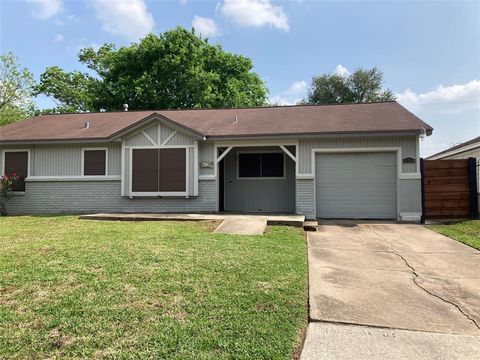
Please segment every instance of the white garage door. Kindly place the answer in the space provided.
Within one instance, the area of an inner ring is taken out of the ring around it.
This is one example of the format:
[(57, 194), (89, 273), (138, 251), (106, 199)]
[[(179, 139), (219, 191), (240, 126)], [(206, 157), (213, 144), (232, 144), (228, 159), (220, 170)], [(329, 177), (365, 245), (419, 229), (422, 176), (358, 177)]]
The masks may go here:
[(396, 153), (351, 153), (317, 154), (315, 159), (316, 191), (316, 206), (318, 218), (336, 218), (379, 219), (396, 218)]

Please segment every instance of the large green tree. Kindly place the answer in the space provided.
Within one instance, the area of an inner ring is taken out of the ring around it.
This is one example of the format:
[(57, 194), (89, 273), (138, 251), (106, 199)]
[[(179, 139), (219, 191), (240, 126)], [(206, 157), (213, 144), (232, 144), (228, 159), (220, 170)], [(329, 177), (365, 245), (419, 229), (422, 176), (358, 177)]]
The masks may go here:
[(312, 104), (343, 103), (362, 103), (378, 101), (391, 101), (396, 99), (394, 93), (388, 89), (383, 89), (383, 74), (375, 67), (371, 69), (358, 69), (354, 72), (346, 76), (335, 74), (325, 74), (313, 77), (311, 85), (309, 89), (307, 98), (302, 102)]
[(0, 55), (0, 126), (15, 122), (29, 117), (34, 114), (35, 107), (32, 98), (33, 88), (35, 84), (33, 76), (29, 70), (21, 66), (13, 53), (9, 53)]
[(97, 50), (90, 48), (81, 49), (78, 60), (89, 68), (89, 72), (66, 72), (58, 67), (50, 67), (43, 73), (36, 91), (54, 97), (63, 109), (90, 111), (122, 109), (123, 104), (127, 102), (131, 110), (163, 108), (207, 108), (253, 106), (260, 106), (266, 102), (267, 90), (259, 75), (252, 71), (253, 65), (251, 60), (247, 57), (226, 52), (218, 45), (210, 45), (207, 39), (203, 39), (195, 35), (194, 30), (189, 31), (182, 28), (177, 28), (156, 36), (152, 34), (129, 46), (117, 48), (111, 44), (105, 44)]

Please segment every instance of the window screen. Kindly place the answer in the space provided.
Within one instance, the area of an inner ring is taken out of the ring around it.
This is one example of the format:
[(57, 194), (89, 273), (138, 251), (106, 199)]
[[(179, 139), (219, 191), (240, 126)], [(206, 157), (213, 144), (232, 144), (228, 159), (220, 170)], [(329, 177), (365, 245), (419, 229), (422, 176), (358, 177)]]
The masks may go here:
[(13, 184), (13, 191), (25, 191), (25, 179), (28, 174), (28, 151), (23, 151), (21, 152), (5, 152), (5, 162), (4, 171), (6, 175), (12, 175), (15, 173), (20, 179)]
[(84, 150), (84, 172), (83, 170), (84, 175), (106, 175), (106, 150)]
[(239, 169), (238, 173), (240, 178), (276, 178), (284, 176), (284, 153), (245, 153), (243, 154), (239, 154), (239, 164), (238, 162)]

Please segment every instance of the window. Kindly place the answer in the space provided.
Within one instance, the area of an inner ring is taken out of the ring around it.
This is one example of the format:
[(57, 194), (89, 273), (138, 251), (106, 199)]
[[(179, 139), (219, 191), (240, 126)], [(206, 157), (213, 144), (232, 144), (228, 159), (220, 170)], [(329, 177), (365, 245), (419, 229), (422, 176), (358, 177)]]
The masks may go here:
[(161, 149), (133, 149), (132, 154), (132, 192), (162, 193), (163, 192), (186, 192), (186, 148), (163, 148)]
[(16, 174), (20, 179), (13, 184), (13, 191), (24, 192), (26, 188), (25, 183), (25, 179), (28, 175), (28, 161), (29, 155), (28, 151), (4, 151), (4, 174), (9, 175)]
[(239, 153), (238, 158), (238, 178), (284, 178), (284, 154), (275, 152), (276, 153)]
[(83, 175), (87, 176), (98, 175), (106, 175), (107, 157), (107, 153), (106, 149), (83, 149)]

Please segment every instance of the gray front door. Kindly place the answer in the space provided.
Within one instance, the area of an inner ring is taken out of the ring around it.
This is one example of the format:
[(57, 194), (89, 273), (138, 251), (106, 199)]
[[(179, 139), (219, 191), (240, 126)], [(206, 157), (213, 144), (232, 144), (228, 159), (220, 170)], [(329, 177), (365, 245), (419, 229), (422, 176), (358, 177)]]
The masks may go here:
[(396, 218), (397, 213), (396, 206), (396, 156), (394, 152), (384, 153), (349, 153), (317, 154), (315, 160), (316, 192), (316, 209), (318, 218), (336, 218), (383, 219)]

